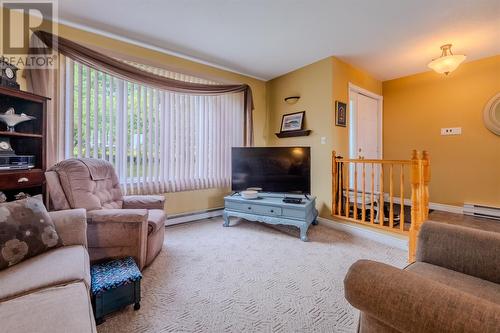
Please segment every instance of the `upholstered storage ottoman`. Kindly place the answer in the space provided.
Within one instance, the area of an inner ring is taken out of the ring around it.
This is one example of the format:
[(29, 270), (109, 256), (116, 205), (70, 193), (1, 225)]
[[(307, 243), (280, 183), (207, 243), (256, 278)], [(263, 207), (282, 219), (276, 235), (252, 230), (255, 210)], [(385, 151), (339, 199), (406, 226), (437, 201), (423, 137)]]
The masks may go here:
[(104, 320), (104, 316), (128, 305), (134, 304), (134, 310), (140, 309), (140, 280), (143, 278), (132, 256), (121, 259), (117, 259), (109, 262), (97, 264), (91, 266), (91, 281), (92, 303), (94, 310), (94, 314), (97, 324), (101, 324)]

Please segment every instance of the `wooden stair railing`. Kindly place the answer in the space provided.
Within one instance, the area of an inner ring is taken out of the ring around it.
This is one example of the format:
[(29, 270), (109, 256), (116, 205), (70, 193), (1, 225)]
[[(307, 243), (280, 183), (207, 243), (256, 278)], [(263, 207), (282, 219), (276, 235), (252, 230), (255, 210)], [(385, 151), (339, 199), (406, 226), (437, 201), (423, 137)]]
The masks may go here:
[[(347, 159), (337, 156), (334, 150), (332, 154), (332, 217), (341, 219), (406, 235), (409, 237), (409, 262), (414, 262), (418, 232), (422, 224), (428, 217), (429, 194), (428, 185), (430, 181), (430, 164), (429, 155), (425, 150), (421, 153), (413, 150), (411, 160)], [(409, 222), (405, 214), (405, 203), (410, 205)], [(409, 200), (405, 194), (408, 190), (410, 195)], [(399, 203), (398, 209), (394, 206)], [(405, 177), (408, 173), (411, 177)]]

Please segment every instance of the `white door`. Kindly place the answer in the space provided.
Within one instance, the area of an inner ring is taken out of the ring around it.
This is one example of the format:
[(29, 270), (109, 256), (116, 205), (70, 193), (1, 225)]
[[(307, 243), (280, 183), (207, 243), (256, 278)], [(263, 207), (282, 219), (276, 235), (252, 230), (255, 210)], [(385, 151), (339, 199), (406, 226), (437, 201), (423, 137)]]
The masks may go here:
[[(361, 159), (381, 159), (381, 117), (379, 104), (380, 100), (352, 90), (350, 90), (350, 148), (350, 158)], [(365, 192), (371, 192), (371, 164), (365, 165)], [(362, 164), (357, 164), (357, 189), (361, 193), (363, 183)], [(351, 163), (350, 172), (350, 186), (352, 190), (355, 187), (354, 170), (354, 165)], [(374, 190), (378, 193), (378, 179), (379, 179), (377, 167), (375, 165), (374, 176)]]

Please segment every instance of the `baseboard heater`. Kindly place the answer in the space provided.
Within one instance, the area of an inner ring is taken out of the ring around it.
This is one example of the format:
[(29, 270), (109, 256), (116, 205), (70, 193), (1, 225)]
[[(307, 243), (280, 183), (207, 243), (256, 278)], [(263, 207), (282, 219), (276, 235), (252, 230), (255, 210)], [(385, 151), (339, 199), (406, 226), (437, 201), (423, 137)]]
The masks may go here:
[(463, 213), (466, 215), (474, 216), (479, 217), (489, 218), (493, 219), (500, 220), (500, 207), (489, 206), (481, 205), (470, 203), (465, 203), (463, 207)]
[(173, 215), (169, 215), (166, 222), (166, 226), (172, 225), (204, 219), (219, 216), (221, 216), (223, 211), (224, 207), (215, 208), (199, 211), (177, 214)]

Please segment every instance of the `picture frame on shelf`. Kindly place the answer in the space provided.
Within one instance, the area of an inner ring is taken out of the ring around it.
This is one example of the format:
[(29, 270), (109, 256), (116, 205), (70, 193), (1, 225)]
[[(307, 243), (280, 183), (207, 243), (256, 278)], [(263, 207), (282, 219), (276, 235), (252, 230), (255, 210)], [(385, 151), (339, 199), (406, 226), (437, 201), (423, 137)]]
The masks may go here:
[(283, 132), (298, 131), (303, 130), (304, 125), (305, 111), (301, 111), (299, 112), (284, 114), (282, 117), (281, 126), (280, 130), (283, 134)]
[(335, 124), (336, 126), (345, 127), (347, 126), (347, 104), (339, 101), (335, 101)]

